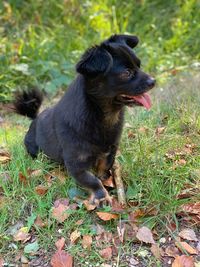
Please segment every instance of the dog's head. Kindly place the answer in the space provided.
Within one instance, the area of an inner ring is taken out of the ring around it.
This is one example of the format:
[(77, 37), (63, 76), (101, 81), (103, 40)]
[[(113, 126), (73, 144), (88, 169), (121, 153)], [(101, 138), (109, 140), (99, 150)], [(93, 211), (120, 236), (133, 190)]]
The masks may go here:
[(86, 89), (88, 94), (100, 99), (111, 99), (113, 104), (120, 105), (138, 105), (143, 106), (148, 109), (151, 107), (151, 103), (149, 95), (145, 93), (155, 86), (155, 80), (149, 75), (144, 72), (140, 69), (140, 61), (136, 56), (132, 49), (140, 42), (136, 36), (122, 35), (113, 35), (107, 40), (103, 42), (99, 45), (91, 48), (85, 52), (76, 67), (77, 71), (84, 76), (89, 85)]

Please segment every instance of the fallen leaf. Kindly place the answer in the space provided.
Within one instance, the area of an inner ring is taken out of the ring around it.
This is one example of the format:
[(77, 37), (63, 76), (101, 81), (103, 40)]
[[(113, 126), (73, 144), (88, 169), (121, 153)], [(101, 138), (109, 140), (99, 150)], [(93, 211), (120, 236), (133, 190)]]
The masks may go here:
[(11, 159), (10, 153), (8, 151), (1, 149), (0, 150), (0, 164), (4, 164), (8, 163)]
[(167, 127), (158, 127), (156, 130), (156, 135), (160, 135), (160, 134), (164, 133), (164, 132), (166, 128)]
[(111, 259), (112, 255), (112, 248), (110, 247), (108, 247), (104, 249), (99, 251), (100, 256), (105, 259)]
[(19, 181), (25, 185), (29, 182), (28, 181), (27, 177), (20, 172), (19, 175)]
[(3, 267), (4, 262), (3, 258), (0, 258), (0, 267)]
[(91, 204), (89, 200), (84, 200), (83, 203), (87, 210), (88, 211), (94, 210), (96, 207), (96, 205)]
[(176, 160), (175, 163), (178, 165), (185, 165), (187, 163), (185, 159), (178, 159), (180, 160)]
[(65, 221), (69, 216), (69, 213), (67, 213), (67, 210), (69, 210), (69, 203), (68, 199), (59, 199), (61, 200), (57, 200), (54, 204), (54, 206), (52, 210), (52, 217), (56, 219), (57, 221), (61, 223)]
[(56, 252), (53, 256), (51, 260), (51, 263), (52, 267), (72, 267), (73, 265), (73, 257), (69, 254), (66, 252), (62, 250), (60, 250)]
[(58, 250), (63, 250), (63, 249), (65, 245), (65, 238), (63, 237), (61, 238), (55, 242), (55, 245)]
[(33, 178), (36, 177), (44, 175), (43, 174), (43, 170), (39, 169), (35, 169), (37, 170), (28, 170), (28, 174)]
[(92, 237), (89, 235), (84, 235), (82, 241), (82, 246), (85, 250), (86, 249), (90, 250), (91, 249), (92, 241)]
[(145, 127), (140, 127), (138, 130), (138, 132), (143, 133), (147, 133), (149, 130), (149, 128)]
[(120, 213), (125, 211), (125, 205), (121, 204), (122, 203), (119, 203), (117, 199), (113, 197), (112, 200), (111, 206), (112, 208), (112, 212), (115, 212)]
[(108, 221), (112, 219), (116, 219), (120, 216), (118, 214), (114, 214), (106, 212), (96, 212), (96, 213), (100, 219), (102, 219), (104, 221)]
[(171, 246), (166, 247), (165, 252), (166, 255), (170, 257), (174, 257), (175, 258), (178, 254), (179, 256), (179, 250), (173, 245)]
[(132, 139), (136, 138), (136, 134), (131, 130), (129, 130), (128, 133), (128, 139)]
[(41, 196), (46, 194), (48, 190), (48, 187), (47, 186), (39, 185), (37, 186), (36, 186), (35, 190), (37, 194)]
[(195, 233), (192, 229), (183, 229), (178, 235), (182, 238), (187, 240), (194, 241), (198, 241), (198, 240)]
[(94, 231), (96, 235), (100, 235), (104, 233), (105, 231), (105, 230), (102, 225), (101, 225), (97, 223), (98, 224), (92, 225), (92, 228), (91, 226), (93, 233)]
[(133, 267), (139, 264), (139, 261), (132, 257), (131, 257), (129, 261), (131, 267)]
[(73, 245), (78, 239), (81, 235), (81, 233), (77, 230), (76, 230), (72, 232), (70, 236), (70, 240)]
[(142, 218), (145, 214), (143, 210), (139, 209), (136, 210), (129, 213), (129, 219), (132, 223), (136, 223), (141, 216)]
[(28, 227), (23, 227), (21, 228), (15, 233), (13, 237), (14, 239), (14, 241), (22, 241), (24, 243), (30, 239), (31, 237), (29, 233), (28, 232)]
[(30, 254), (33, 255), (39, 250), (39, 245), (37, 241), (34, 242), (29, 244), (24, 247), (24, 253)]
[(159, 246), (159, 245), (156, 244), (152, 244), (151, 249), (152, 254), (154, 255), (156, 259), (160, 260), (161, 258), (161, 250)]
[(150, 229), (144, 226), (144, 227), (139, 228), (138, 232), (137, 232), (136, 236), (138, 239), (139, 240), (142, 242), (148, 243), (155, 244), (155, 241), (154, 241), (152, 233)]
[(188, 243), (184, 242), (175, 242), (175, 244), (180, 251), (184, 253), (185, 253), (186, 250), (189, 254), (198, 254), (197, 250), (190, 246)]
[[(24, 264), (28, 264), (29, 262), (29, 260), (27, 259), (28, 258), (23, 255), (21, 255), (21, 256), (18, 260), (20, 259), (21, 263)], [(14, 259), (17, 261), (17, 258)], [(19, 254), (19, 256), (20, 256), (20, 255)]]
[(193, 203), (185, 204), (181, 206), (183, 211), (188, 213), (191, 214), (198, 214), (196, 215), (200, 214), (200, 202), (195, 202), (197, 203)]
[(194, 259), (190, 256), (182, 255), (180, 256), (176, 256), (176, 257), (173, 263), (172, 262), (172, 267), (194, 267)]
[(47, 222), (43, 222), (43, 221), (40, 216), (37, 216), (37, 217), (34, 223), (37, 227), (42, 227), (40, 228), (47, 226)]
[(85, 220), (81, 219), (79, 220), (74, 224), (77, 225), (78, 225), (78, 226), (83, 224), (84, 221)]
[(114, 188), (115, 187), (113, 178), (111, 175), (110, 177), (102, 182), (104, 186)]
[(51, 176), (58, 178), (58, 180), (62, 183), (60, 184), (64, 184), (66, 180), (67, 175), (66, 174), (66, 173), (62, 171), (58, 168), (56, 169), (54, 169), (51, 173), (50, 172)]

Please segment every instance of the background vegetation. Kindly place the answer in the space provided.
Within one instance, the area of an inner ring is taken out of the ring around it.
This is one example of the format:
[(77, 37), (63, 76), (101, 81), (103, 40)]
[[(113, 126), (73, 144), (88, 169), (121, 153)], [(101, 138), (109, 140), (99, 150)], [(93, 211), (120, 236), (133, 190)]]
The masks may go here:
[(99, 42), (113, 33), (125, 33), (135, 34), (140, 37), (141, 42), (136, 52), (142, 57), (142, 63), (146, 70), (156, 73), (160, 80), (165, 80), (168, 75), (176, 74), (177, 70), (186, 69), (197, 66), (200, 58), (200, 39), (196, 37), (200, 35), (200, 2), (196, 0), (172, 0), (166, 1), (158, 0), (154, 1), (146, 0), (123, 1), (111, 0), (50, 0), (46, 1), (38, 0), (8, 0), (0, 2), (0, 36), (1, 40), (0, 49), (0, 101), (7, 101), (11, 99), (12, 92), (19, 88), (23, 88), (32, 85), (36, 85), (48, 92), (54, 93), (60, 88), (69, 84), (74, 74), (74, 66), (83, 51), (89, 46)]

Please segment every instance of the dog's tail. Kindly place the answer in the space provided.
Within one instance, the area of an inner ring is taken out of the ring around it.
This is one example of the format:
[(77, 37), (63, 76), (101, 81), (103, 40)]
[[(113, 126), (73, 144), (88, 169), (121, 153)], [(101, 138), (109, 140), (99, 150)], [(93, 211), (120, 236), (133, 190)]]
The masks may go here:
[(22, 115), (26, 116), (32, 119), (35, 119), (37, 116), (38, 112), (43, 100), (43, 96), (42, 92), (38, 89), (36, 88), (32, 88), (32, 89), (25, 91), (19, 91), (15, 94), (15, 98), (13, 102), (15, 112)]

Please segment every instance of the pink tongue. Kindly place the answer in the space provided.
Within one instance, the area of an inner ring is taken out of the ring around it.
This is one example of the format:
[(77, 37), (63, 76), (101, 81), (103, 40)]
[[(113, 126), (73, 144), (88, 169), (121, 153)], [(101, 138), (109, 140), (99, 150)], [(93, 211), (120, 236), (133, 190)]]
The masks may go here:
[(136, 101), (141, 104), (148, 110), (151, 108), (151, 100), (149, 94), (145, 93), (142, 94), (137, 96), (133, 96), (132, 98)]

